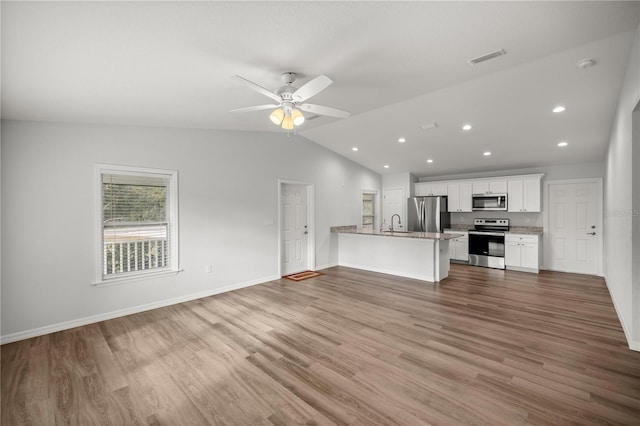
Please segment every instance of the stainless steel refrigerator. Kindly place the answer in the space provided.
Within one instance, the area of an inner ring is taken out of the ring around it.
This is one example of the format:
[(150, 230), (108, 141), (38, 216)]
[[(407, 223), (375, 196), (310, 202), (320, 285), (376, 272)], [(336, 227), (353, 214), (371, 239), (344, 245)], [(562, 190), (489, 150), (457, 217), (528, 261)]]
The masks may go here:
[(450, 214), (447, 210), (447, 197), (434, 196), (428, 197), (412, 197), (408, 199), (408, 231), (440, 233), (450, 226)]

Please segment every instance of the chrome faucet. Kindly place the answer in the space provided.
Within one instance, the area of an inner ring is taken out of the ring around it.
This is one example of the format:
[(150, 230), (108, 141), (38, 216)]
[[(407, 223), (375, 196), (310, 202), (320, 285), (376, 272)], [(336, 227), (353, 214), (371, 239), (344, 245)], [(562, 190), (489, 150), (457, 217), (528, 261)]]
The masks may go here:
[(397, 215), (398, 219), (398, 225), (401, 225), (401, 219), (399, 215), (397, 214), (393, 214), (391, 218), (391, 223), (389, 229), (392, 233), (394, 230), (393, 226), (394, 222), (394, 219)]

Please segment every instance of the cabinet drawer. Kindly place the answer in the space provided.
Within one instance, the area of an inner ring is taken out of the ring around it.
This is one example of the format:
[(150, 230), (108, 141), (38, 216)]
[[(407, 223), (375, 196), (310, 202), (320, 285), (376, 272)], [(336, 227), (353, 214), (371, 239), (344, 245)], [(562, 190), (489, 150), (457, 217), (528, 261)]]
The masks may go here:
[(537, 244), (538, 242), (538, 236), (536, 235), (514, 234), (506, 234), (505, 237), (505, 242), (522, 243), (530, 243)]
[(448, 230), (444, 230), (444, 232), (442, 233), (449, 234), (461, 234), (464, 236), (460, 237), (455, 238), (458, 240), (464, 240), (468, 239), (468, 231), (462, 231)]

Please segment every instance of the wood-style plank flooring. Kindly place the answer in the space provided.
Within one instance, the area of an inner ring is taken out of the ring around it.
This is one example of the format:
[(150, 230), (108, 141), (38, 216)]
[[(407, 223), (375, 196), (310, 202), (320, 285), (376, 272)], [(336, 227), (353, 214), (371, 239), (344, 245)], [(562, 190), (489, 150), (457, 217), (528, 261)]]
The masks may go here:
[(640, 424), (640, 353), (629, 350), (602, 278), (547, 272), (538, 275), (453, 265), (449, 278), (438, 285), (340, 267), (328, 269), (323, 276), (299, 282), (281, 280), (194, 301), (5, 345), (1, 347), (1, 425), (326, 425), (399, 425)]

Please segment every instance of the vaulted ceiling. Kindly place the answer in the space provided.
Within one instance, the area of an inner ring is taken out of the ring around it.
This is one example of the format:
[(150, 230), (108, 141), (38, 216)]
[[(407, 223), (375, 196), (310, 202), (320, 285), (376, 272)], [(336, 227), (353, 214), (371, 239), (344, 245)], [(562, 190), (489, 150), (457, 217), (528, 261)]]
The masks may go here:
[[(279, 132), (287, 134), (268, 120), (269, 111), (230, 113), (235, 108), (270, 103), (269, 99), (237, 82), (236, 73), (274, 91), (281, 85), (280, 74), (289, 70), (298, 73), (298, 86), (323, 73), (335, 82), (309, 102), (351, 111), (351, 118), (308, 117), (297, 133), (379, 173), (412, 172), (419, 176), (599, 161), (603, 160), (640, 10), (638, 2), (207, 2), (1, 2), (2, 27), (2, 118), (10, 119)], [(472, 66), (467, 60), (503, 48), (506, 55)], [(582, 59), (592, 58), (596, 65), (583, 69), (575, 65)], [(557, 104), (567, 107), (563, 113), (551, 112)], [(556, 145), (562, 140), (569, 144), (562, 149)], [(464, 124), (473, 125), (470, 131), (461, 130)], [(435, 122), (438, 127), (422, 129)]]

